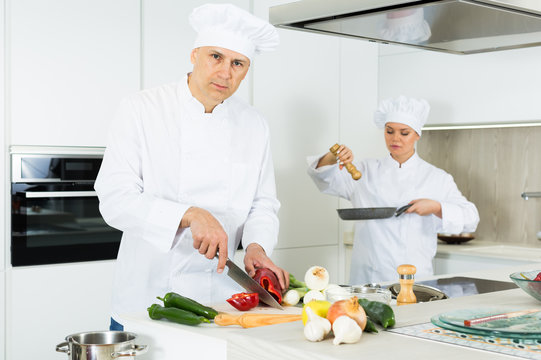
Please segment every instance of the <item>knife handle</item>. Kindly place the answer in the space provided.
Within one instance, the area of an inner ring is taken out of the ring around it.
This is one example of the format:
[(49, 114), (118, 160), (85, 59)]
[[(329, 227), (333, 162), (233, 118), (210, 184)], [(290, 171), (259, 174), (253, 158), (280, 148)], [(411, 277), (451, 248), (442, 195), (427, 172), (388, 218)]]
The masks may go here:
[(291, 314), (256, 314), (254, 313), (250, 314), (234, 315), (226, 313), (219, 313), (214, 319), (214, 323), (221, 326), (235, 325), (239, 325), (245, 328), (249, 328), (296, 321), (303, 319), (301, 315)]
[[(347, 170), (351, 175), (354, 180), (356, 180), (360, 179), (362, 175), (352, 163), (347, 163), (349, 164), (345, 164), (345, 166)], [(332, 154), (336, 156), (339, 154), (337, 152), (340, 146), (339, 144), (335, 144), (329, 149)]]

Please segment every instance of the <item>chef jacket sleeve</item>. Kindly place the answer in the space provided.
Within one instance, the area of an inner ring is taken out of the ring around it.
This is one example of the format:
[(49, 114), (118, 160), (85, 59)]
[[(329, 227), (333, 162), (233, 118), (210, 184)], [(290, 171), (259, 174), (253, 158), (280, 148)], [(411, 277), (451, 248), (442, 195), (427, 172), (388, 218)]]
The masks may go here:
[[(316, 167), (323, 154), (316, 156), (308, 156), (307, 159), (308, 167), (307, 172), (321, 192), (327, 194), (341, 197), (348, 200), (351, 200), (355, 187), (354, 181), (344, 167), (341, 171), (338, 165), (326, 165), (316, 169)], [(357, 168), (361, 168), (358, 165)]]
[[(251, 208), (243, 229), (242, 242), (243, 248), (246, 249), (250, 243), (258, 243), (265, 251), (267, 256), (271, 256), (278, 239), (279, 221), (277, 214), (280, 206), (276, 193), (275, 179), (271, 153), (269, 136), (267, 135), (261, 163), (261, 171), (259, 177), (258, 184)], [(268, 135), (268, 126), (266, 129)]]
[(95, 183), (95, 189), (98, 195), (100, 203), (99, 208), (103, 217), (108, 224), (124, 232), (136, 234), (155, 246), (161, 251), (166, 252), (171, 248), (181, 220), (189, 205), (182, 204), (145, 193), (142, 175), (142, 153), (144, 146), (144, 139), (139, 112), (133, 101), (129, 98), (122, 101), (113, 122), (102, 164)]
[(476, 229), (480, 219), (476, 206), (465, 198), (457, 187), (451, 175), (446, 174), (446, 181), (444, 181), (442, 189), (445, 195), (443, 199), (440, 201), (442, 210), (442, 223), (440, 232), (454, 234), (458, 234), (464, 232), (474, 232)]

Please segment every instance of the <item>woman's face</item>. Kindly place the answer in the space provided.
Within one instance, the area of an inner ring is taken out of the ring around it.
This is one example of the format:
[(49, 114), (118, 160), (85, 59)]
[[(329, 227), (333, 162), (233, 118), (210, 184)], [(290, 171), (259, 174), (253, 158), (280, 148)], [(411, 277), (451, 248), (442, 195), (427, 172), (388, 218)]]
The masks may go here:
[(404, 124), (398, 123), (390, 123), (386, 123), (384, 132), (386, 145), (392, 157), (399, 162), (403, 163), (413, 155), (415, 151), (415, 143), (420, 137), (412, 128)]

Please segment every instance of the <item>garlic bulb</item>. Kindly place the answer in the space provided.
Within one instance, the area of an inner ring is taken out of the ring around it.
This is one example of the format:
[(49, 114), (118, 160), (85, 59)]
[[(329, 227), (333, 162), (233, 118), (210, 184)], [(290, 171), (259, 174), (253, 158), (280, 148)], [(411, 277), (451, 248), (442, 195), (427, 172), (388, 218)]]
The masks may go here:
[(337, 318), (333, 323), (332, 328), (334, 335), (333, 344), (338, 345), (342, 343), (355, 343), (359, 341), (362, 334), (362, 330), (358, 324), (354, 320), (347, 316), (344, 315)]
[(323, 267), (319, 266), (312, 266), (306, 271), (304, 279), (307, 287), (311, 290), (317, 290), (321, 291), (327, 287), (329, 283), (329, 274), (327, 270)]
[(303, 303), (306, 304), (313, 300), (325, 300), (325, 297), (321, 291), (315, 290), (310, 290), (304, 295), (303, 299)]
[(323, 340), (328, 333), (330, 332), (331, 328), (330, 322), (326, 319), (319, 316), (309, 307), (307, 307), (306, 312), (308, 316), (308, 320), (304, 328), (304, 334), (305, 338), (309, 340), (314, 342)]

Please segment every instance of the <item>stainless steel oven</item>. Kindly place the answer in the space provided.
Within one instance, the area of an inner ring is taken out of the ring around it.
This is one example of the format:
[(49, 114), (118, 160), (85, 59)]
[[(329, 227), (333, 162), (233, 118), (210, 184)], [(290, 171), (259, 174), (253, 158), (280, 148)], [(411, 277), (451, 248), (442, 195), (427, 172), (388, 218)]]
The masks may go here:
[(11, 162), (11, 262), (13, 266), (35, 265), (112, 259), (116, 258), (121, 238), (121, 232), (107, 225), (99, 213), (99, 202), (93, 187), (102, 160), (104, 149), (91, 147), (30, 147), (14, 146), (10, 148)]

